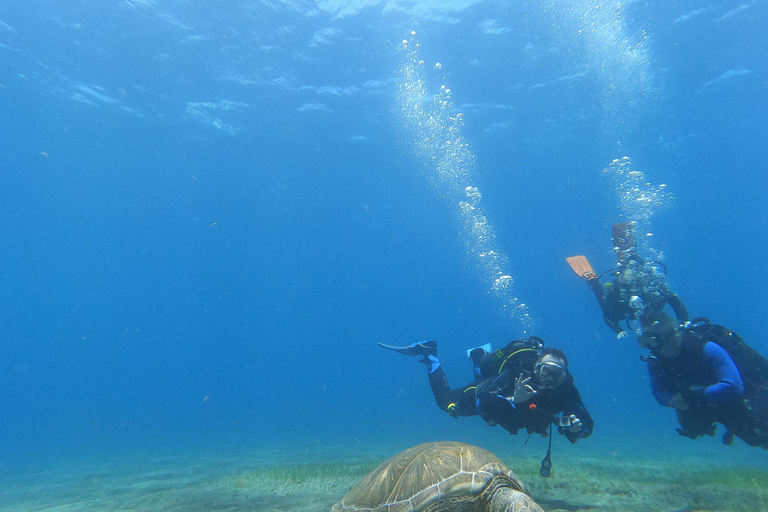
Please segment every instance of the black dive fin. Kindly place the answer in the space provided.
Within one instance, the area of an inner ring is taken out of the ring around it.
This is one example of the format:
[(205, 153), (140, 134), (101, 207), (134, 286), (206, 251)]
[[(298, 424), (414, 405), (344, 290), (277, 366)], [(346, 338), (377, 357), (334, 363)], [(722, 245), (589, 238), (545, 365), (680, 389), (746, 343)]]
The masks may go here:
[(409, 356), (425, 356), (429, 354), (437, 354), (437, 343), (434, 341), (426, 341), (424, 342), (420, 342), (407, 346), (397, 346), (378, 343), (381, 347)]

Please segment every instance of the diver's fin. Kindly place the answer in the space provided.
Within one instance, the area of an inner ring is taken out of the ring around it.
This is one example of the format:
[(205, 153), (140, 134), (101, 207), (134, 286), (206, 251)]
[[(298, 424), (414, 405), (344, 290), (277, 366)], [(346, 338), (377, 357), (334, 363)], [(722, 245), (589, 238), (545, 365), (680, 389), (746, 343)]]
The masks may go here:
[(572, 269), (578, 276), (583, 278), (586, 280), (597, 278), (597, 274), (595, 273), (586, 257), (582, 255), (576, 255), (578, 256), (567, 257), (566, 259)]
[(637, 250), (634, 230), (635, 226), (635, 222), (621, 222), (612, 225), (612, 238), (615, 250), (617, 254), (619, 262), (623, 262), (636, 254)]
[(480, 355), (480, 357), (485, 354), (491, 352), (492, 348), (490, 342), (475, 348), (467, 349), (466, 352), (468, 358), (474, 361), (472, 352), (479, 351), (475, 353)]
[(434, 341), (426, 341), (414, 343), (408, 346), (397, 346), (378, 343), (381, 347), (390, 350), (395, 351), (404, 355), (411, 356), (426, 356), (430, 354), (437, 354), (437, 343)]

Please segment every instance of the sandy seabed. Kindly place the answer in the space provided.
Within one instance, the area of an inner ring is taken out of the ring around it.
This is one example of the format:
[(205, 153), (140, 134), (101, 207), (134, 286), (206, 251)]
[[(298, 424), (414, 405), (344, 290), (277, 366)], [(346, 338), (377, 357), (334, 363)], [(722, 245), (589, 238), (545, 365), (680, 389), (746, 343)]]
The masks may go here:
[[(369, 449), (343, 447), (296, 451), (254, 451), (233, 456), (185, 456), (157, 459), (148, 458), (9, 476), (0, 480), (0, 509), (4, 512), (186, 511), (325, 512), (368, 472), (381, 462), (407, 446), (399, 445), (390, 448), (381, 446)], [(597, 510), (602, 511), (768, 511), (768, 452), (744, 447), (734, 455), (720, 457), (730, 448), (717, 446), (691, 456), (675, 453), (658, 446), (649, 446), (645, 454), (641, 452), (631, 457), (607, 450), (561, 450), (555, 455), (553, 475), (545, 480), (538, 473), (542, 454), (515, 455), (503, 449), (493, 451), (512, 468), (531, 489), (534, 498), (547, 511)], [(653, 451), (658, 457), (647, 457)]]

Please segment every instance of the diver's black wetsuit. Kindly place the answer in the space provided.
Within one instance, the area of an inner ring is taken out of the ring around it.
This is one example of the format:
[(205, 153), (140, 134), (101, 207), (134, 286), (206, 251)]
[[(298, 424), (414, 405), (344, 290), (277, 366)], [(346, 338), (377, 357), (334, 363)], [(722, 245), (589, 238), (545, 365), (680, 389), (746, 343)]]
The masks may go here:
[[(570, 373), (563, 385), (550, 389), (537, 389), (538, 393), (522, 404), (515, 405), (505, 397), (514, 395), (515, 380), (520, 374), (512, 369), (505, 371), (496, 377), (473, 382), (463, 388), (451, 389), (446, 375), (441, 366), (429, 374), (430, 383), (437, 403), (440, 408), (455, 416), (470, 416), (479, 415), (490, 425), (500, 425), (512, 434), (517, 434), (519, 429), (526, 428), (529, 433), (546, 434), (550, 423), (557, 423), (559, 414), (566, 416), (573, 414), (582, 421), (582, 431), (572, 432), (558, 426), (558, 432), (564, 435), (574, 444), (578, 439), (589, 437), (593, 431), (594, 422), (584, 405)], [(522, 371), (527, 377), (533, 375), (533, 367)]]
[(641, 290), (628, 290), (626, 284), (622, 284), (619, 277), (615, 280), (611, 289), (607, 292), (596, 276), (587, 281), (595, 295), (603, 313), (605, 323), (615, 332), (619, 334), (625, 330), (620, 323), (624, 320), (639, 320), (638, 311), (631, 305), (631, 296), (636, 295), (643, 300), (644, 307), (643, 314), (662, 311), (667, 303), (671, 306), (680, 324), (690, 321), (688, 313), (681, 299), (662, 282), (656, 285), (657, 290), (650, 297)]
[[(653, 394), (661, 405), (668, 406), (675, 395), (681, 394), (689, 409), (676, 411), (681, 428), (677, 430), (681, 435), (695, 439), (699, 436), (714, 435), (717, 423), (723, 424), (731, 434), (735, 435), (751, 446), (768, 447), (768, 424), (757, 420), (751, 409), (746, 394), (743, 380), (734, 360), (715, 335), (700, 335), (690, 332), (683, 332), (681, 353), (675, 359), (656, 356), (648, 358), (648, 366)], [(729, 444), (729, 433), (725, 434), (724, 441)]]

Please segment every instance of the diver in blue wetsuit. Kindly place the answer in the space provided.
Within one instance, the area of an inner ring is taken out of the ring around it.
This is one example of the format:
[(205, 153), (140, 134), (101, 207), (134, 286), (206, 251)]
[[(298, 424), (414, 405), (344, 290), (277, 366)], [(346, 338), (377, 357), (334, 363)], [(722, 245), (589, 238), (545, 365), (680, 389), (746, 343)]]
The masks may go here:
[(676, 431), (682, 436), (694, 439), (703, 435), (714, 436), (717, 422), (728, 428), (723, 437), (724, 444), (732, 444), (734, 434), (750, 445), (768, 449), (768, 360), (745, 344), (737, 334), (721, 326), (711, 324), (705, 319), (697, 319), (682, 326), (666, 314), (657, 312), (641, 318), (641, 333), (637, 343), (651, 351), (651, 355), (644, 358), (647, 362), (651, 380), (652, 394), (662, 406), (675, 408), (680, 426)]
[(530, 435), (535, 433), (547, 436), (550, 425), (557, 425), (557, 431), (573, 443), (592, 434), (594, 423), (582, 401), (568, 368), (568, 361), (564, 353), (558, 349), (541, 347), (540, 339), (533, 337), (528, 340), (519, 340), (496, 352), (488, 353), (481, 349), (474, 349), (470, 355), (475, 367), (475, 381), (463, 387), (452, 390), (437, 355), (437, 343), (432, 341), (418, 343), (405, 347), (401, 347), (379, 344), (385, 348), (407, 355), (422, 357), (421, 361), (427, 366), (429, 381), (436, 401), (439, 407), (453, 417), (479, 415), (489, 426), (500, 425), (512, 434), (517, 434), (519, 430), (525, 428)]

